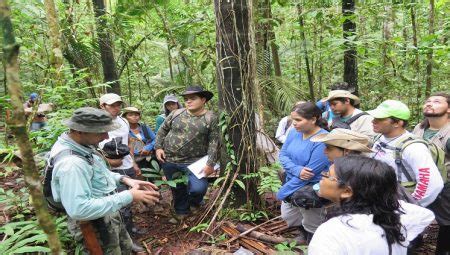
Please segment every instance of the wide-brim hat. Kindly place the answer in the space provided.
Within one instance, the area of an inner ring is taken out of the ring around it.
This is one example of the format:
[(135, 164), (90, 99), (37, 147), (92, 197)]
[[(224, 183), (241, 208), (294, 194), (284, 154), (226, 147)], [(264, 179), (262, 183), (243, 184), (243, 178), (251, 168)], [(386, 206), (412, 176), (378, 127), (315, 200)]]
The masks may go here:
[(120, 123), (113, 122), (112, 116), (106, 111), (90, 107), (83, 107), (75, 110), (71, 118), (63, 121), (63, 124), (67, 126), (71, 129), (83, 132), (94, 133), (100, 133), (109, 132), (117, 129), (121, 127)]
[(316, 142), (320, 142), (342, 148), (354, 151), (365, 152), (374, 152), (368, 147), (370, 138), (367, 136), (354, 131), (348, 129), (336, 128), (331, 131), (330, 133), (317, 135), (311, 138), (311, 141)]
[(213, 96), (213, 93), (209, 91), (203, 89), (202, 87), (198, 86), (192, 86), (187, 88), (183, 94), (180, 95), (183, 96), (195, 94), (199, 95), (206, 98), (208, 102)]
[(329, 92), (328, 97), (325, 98), (326, 101), (330, 101), (334, 99), (341, 98), (348, 98), (354, 100), (356, 105), (357, 105), (361, 102), (360, 101), (359, 97), (358, 97), (350, 92), (351, 91), (343, 90), (333, 90)]
[(141, 112), (138, 108), (134, 107), (125, 107), (127, 108), (123, 108), (122, 111), (123, 111), (121, 115), (122, 117), (126, 116), (127, 113), (136, 113), (141, 114)]

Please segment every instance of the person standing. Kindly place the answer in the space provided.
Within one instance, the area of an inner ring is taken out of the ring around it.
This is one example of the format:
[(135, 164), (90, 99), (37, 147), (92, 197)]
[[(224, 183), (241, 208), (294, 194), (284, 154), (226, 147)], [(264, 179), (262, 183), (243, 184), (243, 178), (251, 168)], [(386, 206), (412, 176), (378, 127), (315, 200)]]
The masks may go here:
[(150, 160), (147, 160), (150, 156), (154, 154), (154, 145), (156, 141), (156, 136), (149, 126), (145, 124), (140, 122), (141, 118), (141, 112), (138, 108), (134, 107), (126, 107), (123, 111), (122, 115), (128, 122), (130, 126), (129, 138), (130, 142), (130, 149), (134, 156), (134, 160), (138, 165), (139, 168), (151, 168)]
[(162, 163), (162, 167), (165, 175), (168, 180), (172, 180), (182, 174), (188, 174), (188, 181), (187, 185), (183, 183), (177, 183), (176, 187), (172, 188), (172, 192), (174, 201), (175, 216), (168, 221), (175, 224), (183, 220), (191, 210), (196, 211), (200, 207), (207, 190), (208, 182), (206, 178), (199, 179), (186, 167), (207, 155), (207, 161), (203, 169), (206, 176), (212, 174), (218, 157), (218, 144), (219, 140), (218, 117), (211, 111), (206, 109), (206, 103), (213, 97), (213, 93), (198, 86), (190, 86), (182, 95), (185, 102), (185, 108), (176, 110), (169, 114), (157, 133), (155, 147), (157, 159)]
[[(90, 221), (100, 242), (103, 253), (116, 255), (131, 254), (132, 242), (119, 213), (119, 209), (127, 206), (134, 202), (141, 202), (149, 204), (153, 204), (159, 200), (159, 193), (155, 191), (157, 187), (151, 183), (132, 179), (126, 176), (109, 171), (108, 167), (102, 156), (95, 149), (99, 142), (108, 138), (108, 133), (121, 127), (112, 118), (110, 114), (102, 110), (88, 107), (75, 110), (71, 118), (65, 121), (65, 125), (69, 127), (69, 131), (61, 135), (51, 149), (49, 162), (53, 165), (51, 184), (51, 192), (54, 201), (61, 202), (68, 216), (68, 229), (75, 237), (75, 241), (81, 241), (82, 237), (78, 224), (82, 221)], [(131, 187), (131, 189), (117, 192), (116, 188), (119, 184)]]
[[(424, 143), (415, 142), (403, 148), (403, 144), (410, 139), (414, 139), (413, 135), (405, 129), (410, 117), (410, 112), (407, 106), (400, 101), (392, 100), (386, 100), (380, 104), (377, 108), (367, 112), (374, 117), (373, 124), (374, 131), (381, 134), (375, 141), (372, 149), (374, 152), (372, 157), (387, 163), (396, 170), (398, 180), (403, 186), (412, 190), (412, 196), (420, 205), (425, 207), (431, 204), (436, 198), (443, 188), (443, 180), (428, 148)], [(397, 157), (400, 151), (400, 158)]]
[(436, 254), (450, 254), (450, 185), (449, 181), (450, 165), (450, 111), (450, 97), (449, 93), (440, 92), (442, 93), (435, 93), (428, 98), (423, 106), (423, 114), (425, 119), (414, 128), (413, 133), (414, 134), (434, 144), (440, 148), (445, 152), (445, 164), (447, 171), (447, 179), (442, 192), (441, 192), (436, 201), (431, 204), (430, 207), (434, 212), (439, 226), (439, 230), (436, 247)]
[(162, 107), (163, 109), (163, 113), (157, 116), (156, 121), (155, 132), (157, 132), (164, 121), (169, 114), (173, 111), (177, 109), (181, 109), (182, 107), (178, 100), (178, 98), (174, 95), (166, 95), (164, 98)]
[(318, 142), (312, 142), (311, 139), (318, 135), (328, 133), (324, 128), (327, 126), (326, 120), (321, 117), (321, 111), (314, 103), (306, 102), (295, 107), (291, 113), (294, 129), (289, 134), (281, 149), (279, 158), (285, 172), (286, 180), (277, 193), (277, 199), (282, 200), (281, 211), (281, 215), (289, 227), (299, 226), (302, 234), (299, 238), (301, 242), (308, 242), (317, 228), (324, 221), (324, 212), (323, 208), (310, 208), (308, 209), (294, 206), (291, 202), (292, 195), (297, 191), (307, 185), (313, 185), (319, 182), (320, 178), (320, 173), (328, 168), (329, 162), (324, 154), (325, 144)]
[(375, 255), (385, 254), (400, 255), (406, 255), (408, 244), (426, 228), (434, 219), (433, 213), (429, 210), (416, 205), (400, 201), (397, 193), (398, 185), (395, 171), (386, 163), (363, 156), (344, 156), (336, 159), (329, 171), (323, 173), (318, 195), (335, 202), (335, 207), (328, 209), (329, 220), (322, 224), (317, 230), (308, 247), (308, 255), (317, 255), (354, 254)]
[(362, 111), (355, 106), (360, 104), (360, 99), (348, 91), (344, 90), (331, 90), (326, 100), (328, 101), (331, 109), (333, 111), (334, 117), (331, 124), (331, 129), (336, 128), (343, 128), (350, 129), (373, 138), (376, 136), (372, 128), (372, 123), (373, 117)]
[[(130, 129), (128, 121), (120, 116), (119, 115), (121, 111), (123, 102), (119, 95), (112, 93), (108, 93), (101, 96), (99, 100), (100, 108), (111, 114), (114, 123), (121, 127), (119, 128), (108, 132), (109, 138), (104, 140), (99, 143), (99, 147), (102, 149), (106, 143), (110, 142), (114, 139), (120, 142), (128, 147), (129, 143), (129, 133)], [(138, 175), (140, 175), (140, 170), (130, 154), (129, 154), (119, 159), (106, 158), (113, 172), (128, 176), (133, 179)], [(135, 227), (132, 219), (133, 215), (130, 205), (121, 209), (121, 213), (124, 219), (127, 230), (132, 237), (146, 233), (142, 230)], [(137, 252), (145, 250), (133, 241), (133, 251)], [(123, 184), (118, 184), (118, 191), (128, 190), (127, 186)]]

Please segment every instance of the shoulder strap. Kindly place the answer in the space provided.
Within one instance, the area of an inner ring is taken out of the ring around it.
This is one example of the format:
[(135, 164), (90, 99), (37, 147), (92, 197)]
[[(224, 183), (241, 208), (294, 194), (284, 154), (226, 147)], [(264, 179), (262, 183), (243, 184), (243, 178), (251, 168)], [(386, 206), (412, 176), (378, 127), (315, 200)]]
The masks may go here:
[(171, 123), (171, 126), (174, 120), (175, 119), (184, 112), (186, 111), (186, 108), (180, 108), (182, 109), (177, 109), (175, 110), (171, 119), (170, 125)]
[(70, 149), (64, 149), (51, 158), (50, 159), (49, 163), (53, 166), (56, 161), (66, 156), (73, 155), (74, 155), (86, 161), (91, 165), (95, 162), (92, 160), (94, 160), (92, 155), (88, 154), (89, 155), (84, 155), (77, 151)]
[[(398, 178), (400, 177), (400, 173), (403, 173), (409, 182), (413, 182), (414, 180), (410, 174), (406, 169), (403, 163), (402, 158), (402, 153), (405, 148), (409, 145), (416, 142), (413, 140), (417, 140), (412, 136), (408, 136), (398, 141), (395, 146), (388, 145), (387, 143), (381, 142), (379, 143), (381, 147), (394, 151), (395, 157), (394, 159), (396, 164), (398, 173), (397, 174)], [(378, 136), (375, 141), (379, 139), (382, 136)]]
[(369, 114), (365, 112), (361, 112), (353, 116), (349, 119), (346, 121), (344, 122), (349, 125), (355, 121), (360, 117), (364, 115), (368, 115)]

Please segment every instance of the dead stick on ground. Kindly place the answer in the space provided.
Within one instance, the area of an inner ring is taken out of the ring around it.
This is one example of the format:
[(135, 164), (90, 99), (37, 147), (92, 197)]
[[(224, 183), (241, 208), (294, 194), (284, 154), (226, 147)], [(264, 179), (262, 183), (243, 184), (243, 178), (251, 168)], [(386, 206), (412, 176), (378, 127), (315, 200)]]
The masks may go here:
[(145, 242), (146, 241), (142, 241), (142, 243), (146, 250), (148, 254), (152, 254), (152, 253)]
[(268, 223), (278, 219), (281, 218), (281, 215), (267, 221), (260, 224), (247, 230), (243, 232), (237, 236), (233, 237), (226, 242), (226, 243), (230, 243), (235, 240), (243, 236), (244, 236), (254, 230)]

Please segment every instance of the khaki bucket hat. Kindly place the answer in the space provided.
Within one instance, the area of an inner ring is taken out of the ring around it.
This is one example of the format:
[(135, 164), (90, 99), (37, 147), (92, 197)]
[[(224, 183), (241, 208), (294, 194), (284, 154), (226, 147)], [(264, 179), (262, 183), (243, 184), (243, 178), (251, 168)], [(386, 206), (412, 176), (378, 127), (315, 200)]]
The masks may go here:
[(365, 152), (372, 152), (372, 150), (368, 147), (370, 139), (368, 136), (359, 133), (348, 129), (336, 128), (331, 131), (330, 133), (326, 134), (320, 134), (315, 136), (311, 138), (311, 141), (316, 142), (320, 142), (342, 148), (354, 151)]
[(347, 98), (352, 99), (354, 100), (356, 105), (358, 105), (360, 102), (360, 98), (355, 95), (354, 95), (350, 92), (346, 90), (333, 90), (329, 92), (328, 97), (324, 98), (327, 100), (325, 101), (330, 101), (334, 99), (341, 98)]
[(141, 114), (141, 112), (138, 108), (134, 107), (125, 107), (127, 108), (123, 108), (123, 113), (120, 115), (123, 117), (127, 116), (126, 115), (126, 114), (131, 113), (136, 113)]
[(63, 121), (63, 123), (71, 129), (83, 132), (94, 133), (102, 133), (112, 131), (121, 127), (120, 124), (113, 122), (112, 116), (108, 113), (106, 111), (90, 107), (83, 107), (75, 110), (71, 118)]

